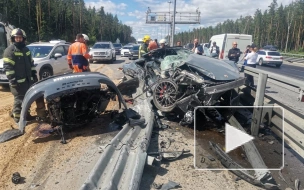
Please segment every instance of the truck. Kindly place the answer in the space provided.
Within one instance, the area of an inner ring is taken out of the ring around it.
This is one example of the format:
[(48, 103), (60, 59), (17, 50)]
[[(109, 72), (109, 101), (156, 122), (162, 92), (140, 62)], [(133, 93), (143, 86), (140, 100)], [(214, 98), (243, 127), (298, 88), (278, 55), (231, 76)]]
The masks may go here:
[(140, 45), (144, 42), (143, 41), (142, 38), (138, 38), (136, 43)]
[(226, 34), (221, 34), (212, 36), (210, 39), (208, 46), (209, 48), (211, 47), (213, 42), (216, 42), (216, 45), (219, 46), (220, 53), (219, 58), (220, 59), (228, 59), (228, 53), (231, 48), (232, 48), (232, 44), (233, 42), (237, 42), (238, 46), (236, 47), (239, 48), (241, 52), (244, 52), (245, 51), (247, 46), (250, 45), (252, 45), (252, 35), (242, 34), (238, 34), (224, 33)]

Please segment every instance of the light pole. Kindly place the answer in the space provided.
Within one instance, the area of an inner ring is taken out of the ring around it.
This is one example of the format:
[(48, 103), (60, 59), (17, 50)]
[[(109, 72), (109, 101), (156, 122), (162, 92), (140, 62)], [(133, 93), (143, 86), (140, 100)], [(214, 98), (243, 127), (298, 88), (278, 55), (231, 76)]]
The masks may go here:
[(171, 34), (171, 46), (173, 46), (174, 41), (175, 27), (175, 23), (176, 9), (176, 0), (174, 0), (174, 5), (173, 18), (172, 27), (171, 31), (172, 29)]
[[(171, 20), (170, 11), (170, 6), (172, 2), (170, 1), (168, 1), (169, 5), (169, 21), (172, 22)], [(171, 25), (171, 22), (168, 27), (168, 32), (167, 36), (170, 36), (171, 31), (170, 29)], [(168, 39), (170, 45), (170, 37)]]

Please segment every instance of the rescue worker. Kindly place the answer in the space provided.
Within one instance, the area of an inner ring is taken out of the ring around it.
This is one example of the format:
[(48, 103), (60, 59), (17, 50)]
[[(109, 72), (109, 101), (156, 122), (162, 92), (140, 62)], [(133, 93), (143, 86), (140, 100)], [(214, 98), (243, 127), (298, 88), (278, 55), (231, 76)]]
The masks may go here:
[(160, 43), (160, 48), (165, 48), (166, 46), (166, 39), (161, 39), (159, 43)]
[(140, 46), (139, 49), (139, 58), (141, 58), (143, 54), (144, 54), (148, 53), (149, 49), (148, 50), (149, 43), (151, 39), (149, 35), (146, 35), (145, 37), (144, 35), (143, 42)]
[[(15, 123), (18, 123), (20, 119), (21, 108), (22, 102), (27, 91), (33, 83), (37, 82), (38, 80), (36, 69), (34, 65), (34, 61), (32, 57), (29, 49), (27, 48), (25, 43), (26, 39), (26, 34), (21, 28), (17, 28), (11, 31), (11, 40), (13, 44), (6, 48), (3, 55), (4, 70), (9, 81), (10, 90), (14, 97), (14, 103), (12, 113), (9, 115), (14, 119)], [(36, 100), (37, 109), (36, 107), (37, 116), (41, 118), (45, 118), (46, 114), (45, 110), (44, 97), (42, 96)], [(26, 120), (29, 121), (35, 119), (35, 117), (30, 115), (29, 111), (26, 116)]]
[(92, 57), (89, 55), (87, 46), (85, 44), (84, 36), (81, 34), (77, 34), (76, 38), (76, 42), (72, 44), (69, 48), (68, 55), (67, 57), (69, 66), (73, 71), (73, 73), (84, 72), (89, 72), (89, 64), (88, 59)]
[(152, 41), (152, 40), (149, 42), (148, 49), (150, 51), (154, 49), (157, 49), (158, 47), (158, 45), (156, 41)]

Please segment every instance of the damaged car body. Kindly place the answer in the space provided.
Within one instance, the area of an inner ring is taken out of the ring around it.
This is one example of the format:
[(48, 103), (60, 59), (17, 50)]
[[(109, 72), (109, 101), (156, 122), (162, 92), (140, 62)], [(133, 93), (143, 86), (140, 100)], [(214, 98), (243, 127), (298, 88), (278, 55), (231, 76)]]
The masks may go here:
[[(186, 49), (178, 47), (170, 47), (163, 49), (156, 49), (144, 55), (142, 59), (139, 59), (129, 64), (124, 65), (123, 70), (126, 80), (134, 78), (145, 81), (145, 85), (143, 91), (152, 94), (155, 107), (162, 112), (175, 112), (184, 117), (180, 124), (189, 124), (193, 123), (193, 112), (195, 107), (200, 106), (207, 106), (218, 105), (233, 106), (238, 105), (239, 99), (238, 91), (236, 89), (245, 83), (245, 78), (240, 76), (238, 68), (233, 62), (226, 60), (220, 60), (195, 54)], [(204, 109), (199, 110), (204, 113)]]
[(85, 73), (77, 73), (55, 76), (50, 77), (40, 81), (31, 86), (31, 88), (27, 91), (22, 104), (22, 109), (19, 124), (19, 130), (15, 129), (9, 130), (0, 135), (0, 141), (3, 142), (17, 136), (19, 136), (25, 133), (26, 119), (26, 110), (28, 110), (33, 102), (40, 97), (43, 96), (46, 101), (47, 107), (46, 113), (46, 118), (38, 118), (38, 121), (49, 124), (53, 128), (57, 128), (62, 138), (62, 143), (65, 143), (63, 134), (63, 130), (70, 129), (83, 126), (91, 121), (105, 111), (110, 100), (116, 100), (117, 96), (119, 103), (119, 109), (123, 105), (124, 109), (123, 113), (126, 122), (129, 122), (130, 126), (137, 123), (140, 120), (139, 115), (130, 109), (127, 109), (126, 103), (124, 101), (120, 92), (116, 86), (107, 76), (100, 73), (87, 72)]

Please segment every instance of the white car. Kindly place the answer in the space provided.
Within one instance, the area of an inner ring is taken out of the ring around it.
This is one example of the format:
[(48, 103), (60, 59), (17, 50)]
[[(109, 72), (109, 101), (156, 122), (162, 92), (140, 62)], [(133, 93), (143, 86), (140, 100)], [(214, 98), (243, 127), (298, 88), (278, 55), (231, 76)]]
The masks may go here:
[(283, 63), (283, 57), (278, 51), (264, 50), (259, 50), (258, 52), (257, 50), (258, 57), (256, 62), (261, 66), (265, 64), (270, 65), (274, 65), (279, 68)]
[(88, 60), (90, 61), (88, 62), (93, 63), (93, 61), (110, 61), (113, 63), (115, 60), (116, 62), (116, 51), (112, 43), (113, 42), (96, 42), (92, 48), (91, 48), (89, 53), (92, 57), (92, 58)]
[(131, 50), (133, 46), (131, 45), (128, 45), (124, 46), (121, 50), (121, 57), (125, 57), (123, 56), (129, 57), (130, 53), (130, 48)]
[[(68, 65), (67, 58), (68, 49), (70, 44), (64, 41), (60, 40), (59, 41), (55, 40), (57, 41), (43, 42), (39, 42), (33, 43), (27, 46), (31, 52), (33, 58), (37, 73), (38, 79), (42, 79), (53, 75), (61, 74), (69, 72), (71, 72), (71, 70)], [(0, 59), (0, 84), (9, 84), (8, 80), (4, 72), (3, 65), (3, 59)]]

